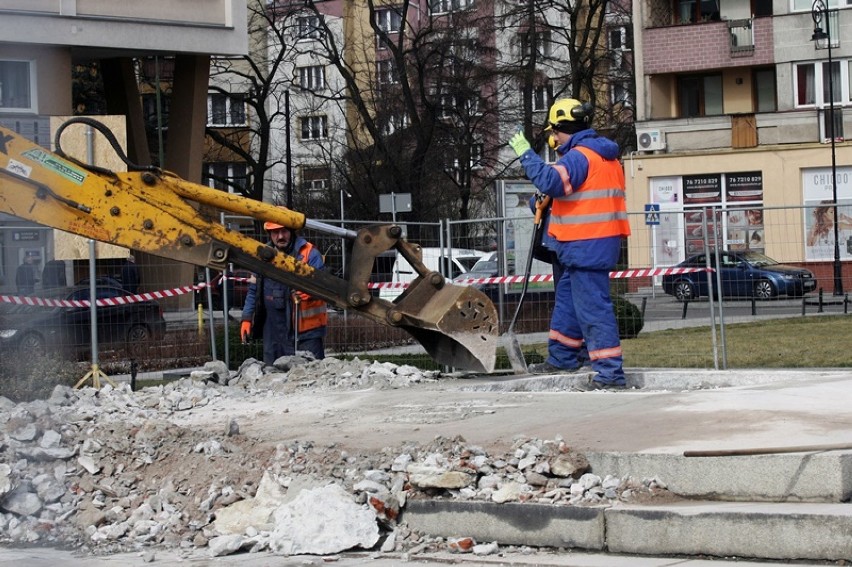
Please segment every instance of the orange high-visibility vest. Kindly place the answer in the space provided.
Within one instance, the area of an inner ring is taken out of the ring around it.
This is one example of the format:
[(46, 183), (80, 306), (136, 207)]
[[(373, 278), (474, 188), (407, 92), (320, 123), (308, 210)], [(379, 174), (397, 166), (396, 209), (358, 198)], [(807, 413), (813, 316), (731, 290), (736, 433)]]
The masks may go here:
[(553, 199), (548, 233), (559, 241), (572, 241), (631, 235), (626, 209), (625, 186), (624, 172), (620, 163), (616, 160), (606, 160), (589, 148), (575, 147), (574, 149), (583, 153), (589, 163), (587, 180), (579, 187), (572, 187), (569, 171), (562, 165), (553, 166), (560, 172), (565, 188), (565, 195)]
[[(315, 328), (327, 326), (328, 322), (327, 307), (325, 300), (309, 297), (308, 299), (304, 299), (297, 302), (298, 314), (298, 331), (301, 333)], [(298, 259), (306, 264), (313, 247), (312, 243), (308, 242), (299, 250)]]

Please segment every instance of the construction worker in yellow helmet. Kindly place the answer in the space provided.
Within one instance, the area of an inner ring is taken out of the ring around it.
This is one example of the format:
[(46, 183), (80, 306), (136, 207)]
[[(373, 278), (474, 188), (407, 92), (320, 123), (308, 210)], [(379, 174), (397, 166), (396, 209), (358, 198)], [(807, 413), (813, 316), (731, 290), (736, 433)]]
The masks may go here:
[(615, 142), (599, 135), (591, 126), (593, 107), (576, 99), (564, 98), (554, 102), (548, 113), (549, 144), (560, 154), (556, 164), (548, 164), (533, 151), (522, 132), (515, 134), (509, 141), (528, 177), (541, 194), (552, 198), (548, 232), (562, 274), (556, 285), (556, 300), (550, 323), (547, 360), (530, 366), (530, 371), (537, 374), (554, 374), (577, 371), (584, 363), (583, 357), (586, 350), (595, 374), (594, 379), (577, 383), (576, 390), (606, 389), (617, 390), (626, 388), (622, 351), (609, 289), (609, 273), (617, 264), (623, 239), (630, 234), (626, 210), (624, 173), (619, 159), (621, 151)]

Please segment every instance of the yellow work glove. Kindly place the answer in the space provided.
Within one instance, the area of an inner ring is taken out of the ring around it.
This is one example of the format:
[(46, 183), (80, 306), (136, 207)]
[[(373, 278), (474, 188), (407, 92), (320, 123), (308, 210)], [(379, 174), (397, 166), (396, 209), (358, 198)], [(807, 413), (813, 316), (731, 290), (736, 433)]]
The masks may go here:
[(528, 150), (532, 147), (525, 137), (523, 132), (518, 131), (509, 141), (509, 145), (519, 157)]
[(251, 321), (246, 320), (241, 322), (240, 331), (240, 336), (243, 343), (247, 343), (250, 338), (252, 325)]

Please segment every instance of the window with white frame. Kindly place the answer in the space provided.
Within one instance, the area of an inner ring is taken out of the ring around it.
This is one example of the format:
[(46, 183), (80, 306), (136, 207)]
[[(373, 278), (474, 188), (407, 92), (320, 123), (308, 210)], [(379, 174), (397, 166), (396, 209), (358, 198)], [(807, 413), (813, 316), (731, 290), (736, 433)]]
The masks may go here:
[(316, 15), (309, 16), (302, 16), (297, 19), (297, 36), (299, 40), (321, 39), (323, 36), (322, 23), (320, 17)]
[(5, 112), (37, 112), (35, 77), (35, 62), (19, 60), (0, 60), (0, 109)]
[[(792, 11), (811, 11), (813, 7), (813, 0), (792, 0)], [(836, 8), (848, 7), (852, 6), (852, 0), (826, 0), (826, 4), (829, 9)]]
[(403, 113), (404, 114), (397, 114), (388, 116), (382, 130), (385, 135), (390, 135), (396, 132), (404, 129), (410, 126), (410, 119), (408, 115)]
[[(468, 169), (479, 169), (483, 167), (484, 143), (473, 143), (466, 147), (469, 153), (469, 160)], [(457, 156), (453, 157), (452, 168), (458, 171), (462, 166), (461, 160)]]
[(616, 79), (611, 80), (610, 93), (610, 102), (613, 104), (620, 104), (627, 107), (633, 107), (633, 97), (630, 88), (630, 80)]
[[(825, 62), (800, 63), (796, 65), (794, 76), (795, 102), (797, 107), (815, 106), (820, 107), (831, 104), (832, 95), (829, 85), (829, 63)], [(852, 88), (850, 88), (850, 82), (852, 75), (852, 60), (833, 60), (832, 65), (833, 100), (835, 104), (844, 104), (852, 102)]]
[(395, 63), (393, 59), (385, 59), (383, 60), (377, 61), (377, 81), (379, 85), (387, 85), (400, 83)]
[(552, 46), (551, 35), (549, 31), (535, 32), (535, 34), (528, 32), (521, 35), (521, 53), (523, 57), (530, 57), (531, 53), (531, 46), (534, 38), (536, 53), (538, 57), (550, 57), (552, 54)]
[(430, 0), (430, 9), (433, 14), (451, 13), (452, 12), (470, 9), (474, 7), (475, 0)]
[(439, 116), (445, 119), (454, 116), (467, 116), (465, 117), (477, 116), (481, 114), (481, 101), (479, 96), (474, 95), (470, 96), (466, 96), (462, 94), (442, 94), (440, 97), (440, 109)]
[(208, 96), (208, 126), (215, 127), (226, 127), (245, 126), (247, 123), (244, 95), (236, 94), (210, 93)]
[(317, 198), (327, 194), (330, 187), (330, 172), (328, 167), (306, 167), (301, 168), (301, 186), (308, 198)]
[(613, 67), (621, 69), (625, 64), (625, 54), (631, 50), (632, 40), (632, 28), (627, 26), (616, 26), (610, 28), (608, 32), (609, 49), (613, 60)]
[(375, 13), (377, 27), (387, 34), (400, 32), (402, 23), (402, 14), (396, 9), (378, 9)]
[(323, 115), (316, 116), (309, 116), (301, 119), (301, 140), (309, 140), (324, 139), (328, 137), (328, 131), (327, 116)]
[(308, 66), (299, 68), (299, 82), (301, 90), (318, 91), (325, 88), (325, 68), (322, 66)]
[(533, 89), (532, 98), (532, 110), (535, 112), (548, 110), (549, 90), (548, 86), (538, 86)]
[(247, 187), (247, 164), (240, 162), (214, 162), (216, 163), (206, 163), (203, 178), (203, 183), (209, 187), (224, 191), (231, 193), (244, 194)]

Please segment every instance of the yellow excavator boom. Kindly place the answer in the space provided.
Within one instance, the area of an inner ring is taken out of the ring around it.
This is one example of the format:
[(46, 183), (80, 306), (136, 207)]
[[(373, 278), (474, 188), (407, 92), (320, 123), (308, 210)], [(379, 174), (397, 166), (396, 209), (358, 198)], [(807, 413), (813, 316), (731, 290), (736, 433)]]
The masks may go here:
[[(193, 183), (158, 168), (146, 167), (138, 171), (114, 172), (84, 164), (63, 154), (59, 143), (64, 126), (76, 121), (94, 126), (110, 139), (111, 133), (92, 119), (77, 118), (66, 123), (57, 132), (56, 152), (49, 151), (0, 126), (0, 212), (92, 239), (201, 266), (224, 270), (229, 262), (322, 299), (339, 308), (352, 310), (380, 324), (403, 328), (415, 338), (438, 363), (458, 368), (491, 373), (495, 366), (498, 325), (497, 311), (488, 297), (475, 288), (450, 284), (438, 272), (430, 272), (420, 260), (420, 247), (401, 238), (402, 232), (398, 225), (373, 225), (354, 232), (308, 219), (301, 213)], [(293, 229), (312, 228), (352, 239), (350, 273), (342, 278), (314, 268), (215, 221), (220, 210), (264, 221), (271, 221)], [(420, 274), (393, 303), (373, 296), (368, 288), (375, 256), (394, 248), (407, 259)], [(111, 142), (125, 161), (113, 138)]]

